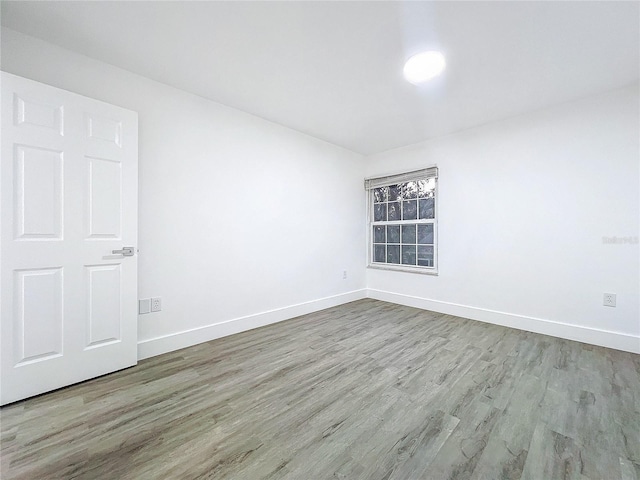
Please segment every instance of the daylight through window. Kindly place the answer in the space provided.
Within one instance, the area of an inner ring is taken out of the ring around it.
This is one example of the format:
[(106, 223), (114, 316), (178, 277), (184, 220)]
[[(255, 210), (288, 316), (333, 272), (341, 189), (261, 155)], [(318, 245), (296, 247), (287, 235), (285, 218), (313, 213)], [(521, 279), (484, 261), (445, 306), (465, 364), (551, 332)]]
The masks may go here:
[(375, 267), (417, 271), (424, 273), (435, 273), (437, 265), (437, 247), (436, 202), (437, 168), (434, 167), (414, 172), (366, 180), (365, 184), (369, 199), (369, 266)]

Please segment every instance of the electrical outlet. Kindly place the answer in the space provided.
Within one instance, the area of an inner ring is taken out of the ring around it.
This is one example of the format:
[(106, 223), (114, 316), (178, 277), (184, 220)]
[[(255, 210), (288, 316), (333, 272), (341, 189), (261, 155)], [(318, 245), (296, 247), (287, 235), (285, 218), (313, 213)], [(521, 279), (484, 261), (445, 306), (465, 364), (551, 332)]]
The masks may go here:
[(616, 294), (610, 293), (605, 293), (603, 296), (603, 305), (606, 306), (612, 307), (616, 307)]
[(151, 312), (156, 312), (161, 311), (162, 307), (161, 297), (154, 297), (156, 298), (151, 298)]
[(347, 270), (343, 270), (343, 277), (341, 278), (346, 279), (347, 279)]
[(139, 314), (146, 314), (151, 312), (151, 299), (147, 298), (149, 299), (140, 299), (139, 302)]

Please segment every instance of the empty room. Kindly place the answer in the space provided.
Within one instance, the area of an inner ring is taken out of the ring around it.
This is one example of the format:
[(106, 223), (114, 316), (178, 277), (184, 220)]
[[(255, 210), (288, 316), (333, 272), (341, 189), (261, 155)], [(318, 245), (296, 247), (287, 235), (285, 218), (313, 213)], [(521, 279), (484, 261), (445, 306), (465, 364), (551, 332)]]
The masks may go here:
[(94, 479), (389, 480), (640, 480), (640, 2), (634, 1), (1, 1), (0, 324), (0, 477), (4, 480)]

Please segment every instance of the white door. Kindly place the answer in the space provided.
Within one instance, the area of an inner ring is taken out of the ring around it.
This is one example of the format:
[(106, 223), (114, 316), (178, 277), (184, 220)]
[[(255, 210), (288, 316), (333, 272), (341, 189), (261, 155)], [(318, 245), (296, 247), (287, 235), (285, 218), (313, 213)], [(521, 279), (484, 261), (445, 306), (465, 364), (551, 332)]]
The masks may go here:
[(5, 404), (137, 364), (137, 255), (125, 256), (111, 251), (137, 246), (137, 113), (23, 78), (2, 72), (1, 83), (0, 256), (0, 289), (1, 353), (0, 404)]

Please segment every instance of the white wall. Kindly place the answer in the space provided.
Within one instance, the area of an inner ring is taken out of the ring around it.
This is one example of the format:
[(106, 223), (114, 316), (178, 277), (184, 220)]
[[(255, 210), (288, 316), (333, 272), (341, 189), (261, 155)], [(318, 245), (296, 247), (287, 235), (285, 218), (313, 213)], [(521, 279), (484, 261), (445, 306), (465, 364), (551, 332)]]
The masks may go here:
[[(362, 156), (272, 123), (4, 28), (2, 32), (2, 70), (130, 109), (139, 112), (139, 298), (162, 296), (163, 311), (138, 317), (142, 357), (362, 297), (365, 284), (363, 248), (365, 244)], [(345, 269), (349, 272), (346, 281), (342, 277)]]
[[(565, 337), (640, 352), (639, 244), (603, 244), (603, 237), (635, 237), (639, 235), (640, 130), (638, 84), (623, 89), (502, 121), (367, 158), (367, 177), (436, 165), (439, 169), (439, 277), (368, 269), (367, 285), (373, 297)], [(603, 307), (603, 292), (617, 293), (617, 308)]]
[[(365, 158), (282, 127), (3, 28), (2, 69), (140, 112), (140, 297), (162, 296), (164, 312), (140, 316), (141, 357), (147, 356), (363, 296), (365, 286), (370, 297), (583, 341), (640, 352), (639, 244), (603, 245), (602, 236), (639, 236), (639, 85)], [(439, 166), (439, 277), (365, 269), (364, 177), (433, 165)], [(618, 308), (602, 307), (603, 292), (617, 293)], [(348, 269), (348, 280), (342, 280), (342, 269)]]

